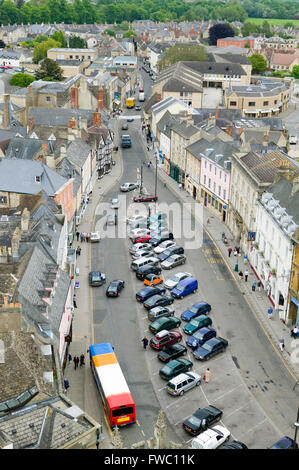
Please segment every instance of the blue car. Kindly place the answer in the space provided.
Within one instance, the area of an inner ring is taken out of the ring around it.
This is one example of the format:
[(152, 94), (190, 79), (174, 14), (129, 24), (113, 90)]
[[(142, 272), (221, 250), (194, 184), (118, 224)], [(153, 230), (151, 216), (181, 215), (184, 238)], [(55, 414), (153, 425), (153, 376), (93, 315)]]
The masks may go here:
[(198, 316), (204, 314), (206, 314), (211, 311), (211, 305), (206, 302), (202, 301), (192, 305), (192, 306), (185, 311), (181, 314), (181, 319), (185, 321), (189, 321)]
[(145, 287), (136, 293), (136, 300), (142, 303), (149, 298), (154, 295), (164, 294), (166, 291), (166, 289), (164, 287), (160, 286), (157, 286), (153, 287)]
[(298, 444), (294, 442), (295, 441), (291, 438), (287, 436), (285, 436), (282, 438), (270, 447), (269, 449), (295, 449), (293, 448), (298, 449)]
[(228, 341), (220, 337), (214, 337), (203, 344), (193, 351), (193, 354), (196, 359), (203, 361), (207, 360), (225, 350), (228, 345)]
[(214, 337), (216, 337), (216, 330), (212, 328), (204, 327), (197, 331), (191, 336), (187, 338), (186, 344), (194, 350), (196, 349), (204, 343)]

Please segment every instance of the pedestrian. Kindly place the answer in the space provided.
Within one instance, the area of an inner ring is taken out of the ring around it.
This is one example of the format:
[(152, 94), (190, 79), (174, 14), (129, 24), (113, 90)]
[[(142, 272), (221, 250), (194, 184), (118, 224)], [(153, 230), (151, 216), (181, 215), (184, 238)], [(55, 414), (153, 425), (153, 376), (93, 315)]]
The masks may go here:
[(77, 355), (75, 355), (73, 360), (74, 364), (75, 371), (77, 368), (79, 363), (79, 359)]
[(291, 331), (291, 336), (295, 339), (298, 337), (299, 329), (296, 325)]
[(244, 261), (244, 264), (246, 264), (248, 259), (247, 255), (245, 253), (244, 255), (244, 259), (243, 257)]
[(83, 233), (80, 233), (80, 241), (83, 242), (84, 240), (84, 238)]
[(222, 241), (224, 241), (225, 237), (225, 233), (223, 232), (221, 236), (222, 236)]
[(149, 153), (150, 148), (148, 144), (147, 146), (147, 150)]
[(243, 278), (243, 273), (240, 269), (239, 273), (239, 277), (241, 281)]
[(80, 233), (78, 230), (76, 233), (77, 243), (79, 240)]
[(258, 290), (261, 291), (261, 281), (259, 280), (257, 284)]
[(150, 168), (150, 161), (148, 164), (148, 168)]
[(245, 270), (244, 274), (245, 282), (249, 281), (248, 280), (248, 276), (249, 274), (248, 270)]
[(236, 247), (237, 253), (239, 256), (240, 254), (240, 247)]
[(238, 253), (237, 252), (236, 247), (234, 251), (234, 256), (237, 256)]
[(65, 394), (66, 394), (69, 387), (69, 383), (68, 379), (64, 379)]
[(268, 319), (271, 319), (272, 317), (273, 312), (273, 308), (271, 307), (270, 306), (267, 312), (268, 314)]
[(76, 250), (76, 255), (79, 255), (80, 257), (81, 252), (81, 248), (79, 245)]
[(72, 356), (69, 352), (68, 356), (69, 364), (72, 360)]
[(88, 242), (90, 238), (90, 233), (86, 233), (85, 239), (86, 237), (86, 242)]
[(255, 292), (256, 288), (256, 281), (254, 280), (252, 284), (252, 291)]
[(285, 344), (284, 343), (284, 339), (283, 338), (279, 340), (279, 344), (281, 352), (285, 351), (284, 350)]
[(83, 365), (85, 365), (85, 361), (84, 363), (85, 360), (85, 357), (83, 353), (80, 355), (80, 367)]
[(144, 349), (146, 349), (148, 344), (148, 340), (146, 336), (144, 336), (144, 338), (142, 340)]
[(207, 221), (207, 225), (210, 224), (210, 219), (208, 217)]
[(73, 296), (73, 304), (74, 308), (77, 308), (77, 298), (75, 293)]
[(207, 368), (205, 372), (205, 377), (204, 375), (205, 379), (204, 378), (205, 382), (205, 383), (209, 383), (211, 376), (211, 372), (209, 368)]

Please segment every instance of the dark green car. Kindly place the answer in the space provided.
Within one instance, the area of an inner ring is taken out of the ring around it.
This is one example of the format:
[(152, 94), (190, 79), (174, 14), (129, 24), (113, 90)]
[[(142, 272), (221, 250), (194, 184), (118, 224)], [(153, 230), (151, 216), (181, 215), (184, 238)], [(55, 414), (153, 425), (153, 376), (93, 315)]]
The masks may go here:
[(162, 317), (151, 323), (149, 327), (150, 331), (155, 334), (163, 330), (172, 330), (172, 329), (177, 327), (181, 324), (181, 320), (174, 316), (172, 317)]
[(189, 371), (192, 368), (193, 364), (190, 360), (183, 358), (179, 358), (181, 359), (172, 360), (162, 367), (159, 372), (161, 378), (165, 380), (169, 380), (178, 375), (179, 374)]
[(211, 326), (212, 322), (211, 318), (205, 315), (201, 315), (193, 319), (185, 325), (183, 329), (186, 334), (191, 335), (201, 328)]

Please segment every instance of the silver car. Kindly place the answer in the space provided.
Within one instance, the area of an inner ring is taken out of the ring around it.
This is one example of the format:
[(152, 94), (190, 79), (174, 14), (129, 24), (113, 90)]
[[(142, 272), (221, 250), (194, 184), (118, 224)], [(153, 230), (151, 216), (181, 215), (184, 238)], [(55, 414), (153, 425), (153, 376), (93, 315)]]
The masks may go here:
[(140, 242), (140, 243), (133, 244), (129, 250), (130, 254), (132, 254), (132, 255), (142, 250), (143, 251), (152, 251), (152, 245), (148, 243), (145, 242), (143, 243)]
[(153, 255), (152, 251), (146, 250), (140, 250), (135, 253), (132, 254), (132, 259), (139, 259), (143, 257), (145, 258), (148, 257), (152, 257)]
[(182, 254), (175, 254), (164, 260), (161, 264), (161, 268), (164, 269), (171, 269), (175, 267), (185, 263), (186, 259), (186, 256)]
[(175, 312), (171, 307), (167, 306), (163, 307), (164, 306), (157, 306), (159, 307), (155, 307), (149, 310), (148, 314), (148, 318), (150, 321), (154, 321), (162, 317), (168, 317), (173, 316)]
[(178, 283), (183, 280), (189, 277), (192, 277), (192, 274), (187, 272), (179, 272), (175, 274), (170, 278), (166, 281), (164, 283), (164, 287), (168, 288), (166, 289), (171, 289), (175, 288)]
[(166, 386), (166, 389), (168, 393), (174, 396), (181, 396), (187, 391), (191, 389), (196, 386), (199, 386), (201, 382), (201, 376), (194, 372), (183, 373), (178, 375), (169, 381)]

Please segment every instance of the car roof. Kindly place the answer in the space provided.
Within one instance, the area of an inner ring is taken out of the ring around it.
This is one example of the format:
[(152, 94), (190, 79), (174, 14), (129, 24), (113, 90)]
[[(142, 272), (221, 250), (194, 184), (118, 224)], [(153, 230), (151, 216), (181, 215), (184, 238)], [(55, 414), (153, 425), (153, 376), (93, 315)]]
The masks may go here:
[(212, 346), (219, 343), (220, 341), (217, 337), (213, 337), (215, 338), (212, 338), (205, 343), (206, 344), (212, 345)]
[(158, 334), (157, 332), (156, 338), (160, 339), (168, 335), (169, 333), (169, 331), (167, 330), (164, 330), (160, 331)]
[(173, 378), (168, 382), (170, 382), (176, 385), (177, 384), (184, 380), (186, 380), (190, 377), (187, 374), (183, 373), (182, 373), (178, 375)]
[(179, 284), (184, 286), (187, 285), (192, 282), (197, 281), (196, 279), (192, 277), (187, 277), (189, 278), (186, 278), (180, 281)]

